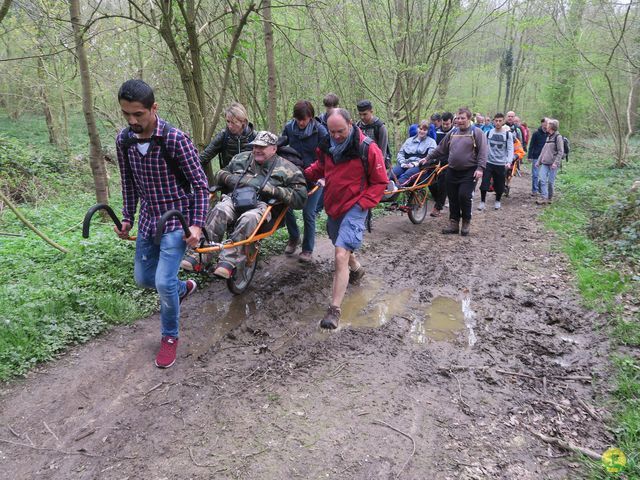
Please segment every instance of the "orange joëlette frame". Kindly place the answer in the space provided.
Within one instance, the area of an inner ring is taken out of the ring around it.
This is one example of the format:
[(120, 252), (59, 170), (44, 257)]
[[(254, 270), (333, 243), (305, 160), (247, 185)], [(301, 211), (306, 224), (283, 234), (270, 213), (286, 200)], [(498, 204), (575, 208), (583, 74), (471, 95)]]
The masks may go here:
[[(193, 250), (197, 253), (210, 253), (222, 251), (224, 249), (228, 249), (253, 243), (259, 241), (272, 235), (275, 233), (281, 224), (289, 208), (288, 206), (282, 210), (276, 219), (272, 227), (269, 231), (258, 234), (262, 226), (265, 222), (269, 213), (273, 210), (273, 205), (268, 205), (258, 224), (250, 236), (243, 240), (236, 242), (231, 242), (205, 247), (200, 247)], [(310, 190), (309, 195), (313, 195), (320, 187), (316, 185)]]
[(404, 187), (400, 187), (395, 191), (390, 191), (386, 190), (383, 194), (388, 195), (400, 193), (409, 192), (426, 188), (432, 185), (435, 179), (439, 175), (448, 168), (448, 164), (446, 165), (437, 167), (430, 173), (426, 182), (421, 184), (420, 183), (423, 176), (427, 171), (427, 169), (421, 170), (416, 177), (414, 181), (410, 186)]

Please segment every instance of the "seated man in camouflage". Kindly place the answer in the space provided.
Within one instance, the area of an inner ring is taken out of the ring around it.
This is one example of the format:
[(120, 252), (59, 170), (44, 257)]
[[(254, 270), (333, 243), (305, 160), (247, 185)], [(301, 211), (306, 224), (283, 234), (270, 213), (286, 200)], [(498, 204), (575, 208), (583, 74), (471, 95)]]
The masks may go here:
[[(215, 174), (213, 185), (221, 186), (230, 194), (223, 194), (221, 199), (209, 212), (206, 219), (205, 230), (210, 241), (221, 242), (229, 226), (235, 225), (229, 238), (235, 242), (245, 239), (254, 231), (267, 208), (265, 201), (272, 198), (294, 209), (302, 208), (307, 198), (306, 180), (301, 170), (292, 163), (276, 154), (278, 137), (274, 134), (266, 131), (260, 131), (249, 145), (253, 148), (251, 152), (243, 152), (235, 156), (228, 165)], [(244, 247), (223, 249), (213, 274), (222, 278), (230, 278), (236, 265), (244, 261)], [(254, 187), (258, 192), (258, 201), (256, 207), (242, 212), (236, 210), (231, 194), (237, 184), (237, 188), (249, 186)], [(190, 254), (182, 262), (183, 268), (191, 270), (199, 260), (199, 255)], [(206, 263), (209, 258), (202, 258)]]

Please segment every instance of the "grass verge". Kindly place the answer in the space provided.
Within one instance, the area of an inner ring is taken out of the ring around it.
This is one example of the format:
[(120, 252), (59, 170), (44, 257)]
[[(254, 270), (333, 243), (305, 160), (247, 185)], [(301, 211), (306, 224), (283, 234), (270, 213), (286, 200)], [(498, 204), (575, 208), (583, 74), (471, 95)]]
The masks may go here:
[(610, 334), (615, 350), (611, 359), (616, 377), (616, 382), (609, 408), (613, 416), (610, 426), (616, 437), (616, 446), (626, 454), (626, 464), (620, 472), (610, 472), (597, 462), (590, 462), (589, 467), (591, 478), (600, 479), (640, 478), (640, 366), (638, 351), (640, 344), (640, 314), (636, 311), (640, 289), (640, 277), (628, 263), (623, 255), (611, 256), (604, 238), (599, 238), (592, 229), (592, 219), (606, 214), (613, 205), (625, 196), (634, 180), (640, 178), (640, 169), (638, 165), (622, 169), (612, 168), (612, 160), (601, 160), (606, 157), (602, 144), (594, 141), (572, 155), (574, 160), (565, 167), (557, 182), (560, 198), (541, 215), (546, 226), (557, 232), (560, 238), (560, 248), (568, 255), (576, 277), (577, 285), (587, 307), (607, 315), (609, 319)]

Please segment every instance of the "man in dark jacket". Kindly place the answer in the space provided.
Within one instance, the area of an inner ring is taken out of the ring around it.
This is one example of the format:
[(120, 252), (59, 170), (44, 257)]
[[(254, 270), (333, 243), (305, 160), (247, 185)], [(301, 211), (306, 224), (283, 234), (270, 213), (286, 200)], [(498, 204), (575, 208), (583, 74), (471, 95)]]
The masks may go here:
[(234, 156), (243, 151), (251, 151), (252, 149), (248, 144), (255, 139), (256, 133), (253, 126), (248, 120), (248, 115), (243, 105), (234, 101), (224, 112), (226, 123), (226, 128), (217, 134), (201, 154), (200, 159), (205, 170), (210, 185), (213, 184), (213, 170), (211, 165), (211, 161), (216, 155), (219, 156), (220, 169), (226, 167)]
[[(480, 128), (471, 125), (471, 111), (466, 108), (459, 108), (457, 115), (457, 125), (445, 137), (440, 143), (420, 164), (435, 164), (441, 158), (448, 157), (449, 166), (446, 171), (447, 194), (449, 199), (450, 209), (450, 225), (441, 231), (445, 234), (455, 234), (459, 232), (463, 236), (468, 235), (470, 230), (472, 199), (472, 194), (475, 188), (476, 182), (482, 179), (487, 160), (487, 141), (486, 137)], [(462, 218), (462, 227), (460, 227), (460, 218)]]
[[(302, 157), (303, 169), (311, 165), (315, 160), (317, 147), (322, 140), (328, 137), (328, 133), (326, 129), (315, 117), (313, 105), (308, 100), (300, 100), (293, 107), (293, 119), (287, 122), (282, 133), (285, 143), (296, 150)], [(315, 242), (317, 202), (322, 191), (321, 187), (313, 195), (309, 196), (303, 210), (304, 232), (302, 244), (302, 251), (298, 259), (307, 262), (311, 261)], [(284, 254), (293, 255), (300, 244), (300, 232), (298, 228), (294, 211), (290, 209), (286, 215), (286, 224), (289, 235), (289, 240)]]
[(368, 100), (363, 100), (357, 103), (357, 108), (360, 119), (356, 125), (362, 132), (376, 143), (382, 152), (385, 160), (385, 165), (387, 169), (391, 167), (391, 154), (388, 142), (388, 132), (384, 123), (378, 117), (373, 114), (373, 108), (372, 103)]
[(532, 166), (532, 191), (531, 196), (535, 197), (542, 194), (542, 192), (539, 180), (538, 168), (536, 165), (538, 159), (547, 139), (547, 119), (543, 118), (541, 121), (540, 127), (532, 134), (529, 145), (528, 152), (528, 158), (531, 162)]
[(358, 127), (353, 125), (349, 111), (339, 108), (331, 111), (327, 120), (330, 137), (321, 142), (317, 151), (317, 160), (304, 171), (308, 181), (315, 182), (325, 179), (325, 208), (328, 216), (327, 231), (335, 247), (335, 269), (331, 304), (320, 324), (321, 328), (335, 329), (338, 325), (341, 312), (340, 307), (349, 282), (355, 283), (364, 275), (364, 269), (357, 260), (354, 252), (361, 246), (368, 211), (379, 203), (388, 184), (388, 179), (382, 153), (377, 145), (365, 137)]

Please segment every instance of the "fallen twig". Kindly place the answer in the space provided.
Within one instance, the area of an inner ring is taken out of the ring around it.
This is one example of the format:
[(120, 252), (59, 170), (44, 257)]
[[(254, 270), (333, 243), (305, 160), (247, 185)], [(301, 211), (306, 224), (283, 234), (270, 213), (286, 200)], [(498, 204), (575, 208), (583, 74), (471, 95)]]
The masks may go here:
[[(188, 447), (189, 454), (192, 461), (196, 466), (201, 467), (209, 468), (213, 467), (217, 467), (219, 465), (207, 464), (203, 464), (199, 463), (195, 460), (194, 455), (192, 449), (192, 447)], [(222, 470), (217, 470), (219, 471), (217, 472), (226, 470), (226, 468)]]
[(563, 380), (572, 380), (579, 381), (592, 382), (592, 377), (586, 376), (550, 376), (550, 378), (558, 379)]
[(571, 451), (579, 453), (592, 459), (598, 461), (602, 461), (602, 456), (593, 450), (575, 445), (567, 441), (557, 438), (548, 436), (541, 433), (537, 432), (530, 427), (525, 425), (525, 428), (532, 434), (541, 440), (545, 442), (556, 446), (562, 449)]
[(540, 380), (540, 378), (526, 374), (504, 370), (498, 369), (494, 370), (498, 373), (526, 378), (534, 380)]
[(157, 384), (144, 393), (143, 396), (146, 396), (155, 390), (161, 387), (164, 383), (165, 382), (161, 382)]
[(59, 438), (57, 436), (47, 424), (44, 420), (43, 423), (45, 427), (49, 432), (55, 438), (58, 443), (60, 442)]
[(577, 401), (585, 410), (592, 418), (598, 421), (603, 421), (602, 417), (598, 414), (596, 410), (580, 398), (577, 398)]
[(464, 413), (469, 414), (473, 413), (471, 408), (465, 401), (462, 395), (461, 384), (459, 379), (458, 376), (452, 373), (453, 376), (457, 381), (459, 389), (459, 395), (460, 401), (464, 407), (466, 407), (467, 411), (464, 411), (464, 409), (463, 409)]
[(93, 434), (97, 430), (90, 430), (86, 432), (78, 436), (79, 437), (74, 438), (74, 441), (78, 441), (83, 439)]
[(373, 422), (387, 427), (404, 436), (412, 441), (412, 451), (400, 470), (398, 472), (395, 477), (397, 479), (401, 474), (404, 470), (412, 458), (415, 453), (416, 449), (416, 444), (414, 438), (410, 435), (383, 421), (378, 419), (374, 419)]
[(8, 425), (8, 428), (11, 433), (18, 438), (22, 438), (12, 427), (11, 425)]
[(112, 456), (97, 454), (93, 454), (83, 449), (75, 451), (69, 451), (51, 447), (41, 447), (33, 445), (30, 445), (0, 438), (0, 442), (7, 443), (16, 446), (18, 446), (40, 451), (50, 451), (66, 455), (78, 455), (90, 457), (103, 458), (110, 458), (116, 460), (129, 460), (136, 459), (136, 456)]

